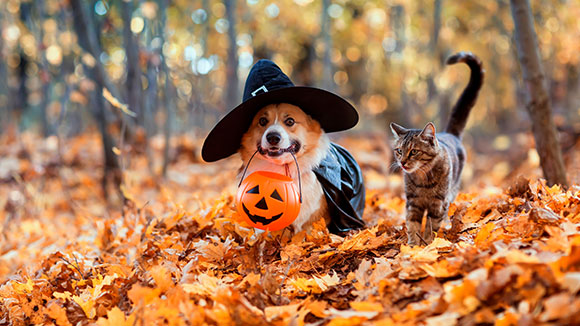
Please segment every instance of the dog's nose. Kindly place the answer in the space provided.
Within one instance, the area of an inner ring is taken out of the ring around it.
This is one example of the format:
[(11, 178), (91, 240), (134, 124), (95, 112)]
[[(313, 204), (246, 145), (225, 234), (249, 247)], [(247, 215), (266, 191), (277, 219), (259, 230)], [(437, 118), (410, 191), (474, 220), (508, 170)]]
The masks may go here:
[(266, 138), (269, 144), (273, 145), (277, 145), (279, 144), (281, 140), (281, 136), (279, 133), (275, 132), (271, 132), (266, 135)]

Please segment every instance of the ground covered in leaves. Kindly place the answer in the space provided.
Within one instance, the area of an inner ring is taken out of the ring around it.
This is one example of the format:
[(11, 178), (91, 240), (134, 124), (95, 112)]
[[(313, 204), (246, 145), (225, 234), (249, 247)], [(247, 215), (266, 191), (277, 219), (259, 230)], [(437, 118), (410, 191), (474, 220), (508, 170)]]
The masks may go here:
[[(234, 182), (239, 163), (237, 158), (210, 165), (199, 162), (199, 142), (183, 137), (174, 139), (170, 171), (166, 179), (156, 178), (159, 162), (148, 162), (139, 149), (123, 149), (125, 206), (117, 198), (104, 203), (100, 187), (100, 144), (94, 134), (60, 142), (54, 137), (43, 140), (28, 134), (0, 138), (0, 325), (149, 325), (158, 324), (181, 325), (374, 325), (456, 325), (495, 324), (500, 325), (575, 324), (580, 318), (580, 187), (572, 186), (567, 191), (538, 182), (537, 154), (531, 149), (529, 137), (523, 137), (522, 152), (516, 164), (501, 153), (485, 155), (472, 154), (464, 176), (466, 186), (450, 209), (452, 223), (430, 245), (412, 248), (405, 245), (404, 210), (400, 175), (389, 173), (388, 147), (380, 136), (372, 135), (339, 140), (355, 154), (363, 169), (368, 190), (364, 219), (369, 227), (344, 237), (328, 234), (323, 225), (316, 225), (310, 232), (293, 235), (289, 232), (259, 233), (240, 224), (233, 205)], [(571, 170), (578, 165), (578, 145), (565, 156)], [(152, 139), (153, 158), (158, 157), (163, 147), (161, 139)], [(517, 178), (522, 173), (532, 180)]]

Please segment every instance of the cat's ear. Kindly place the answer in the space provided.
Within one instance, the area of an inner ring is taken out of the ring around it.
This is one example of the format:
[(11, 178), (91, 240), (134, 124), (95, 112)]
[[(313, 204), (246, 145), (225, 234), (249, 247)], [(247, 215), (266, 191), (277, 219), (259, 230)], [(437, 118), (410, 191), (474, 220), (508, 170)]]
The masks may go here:
[(430, 143), (435, 144), (436, 142), (436, 136), (435, 138), (436, 133), (436, 129), (433, 123), (431, 122), (429, 122), (424, 128), (421, 133), (420, 136), (424, 139), (429, 141)]
[(391, 122), (390, 124), (390, 128), (393, 134), (396, 138), (398, 138), (408, 133), (409, 131), (409, 129), (407, 129), (395, 123)]

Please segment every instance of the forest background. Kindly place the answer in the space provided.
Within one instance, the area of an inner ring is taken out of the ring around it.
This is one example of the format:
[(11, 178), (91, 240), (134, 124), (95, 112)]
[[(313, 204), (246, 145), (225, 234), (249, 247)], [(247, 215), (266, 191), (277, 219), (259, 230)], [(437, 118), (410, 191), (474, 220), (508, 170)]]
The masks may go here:
[[(363, 117), (354, 132), (379, 132), (387, 136), (387, 123), (394, 120), (403, 125), (419, 127), (432, 120), (441, 128), (445, 124), (450, 108), (468, 79), (468, 68), (446, 67), (443, 61), (451, 54), (461, 50), (474, 52), (484, 63), (486, 81), (469, 122), (466, 143), (480, 153), (500, 152), (521, 160), (527, 153), (517, 139), (530, 130), (530, 120), (524, 109), (526, 92), (521, 76), (513, 32), (514, 26), (508, 1), (411, 1), (257, 1), (202, 1), (38, 0), (34, 1), (8, 0), (0, 4), (0, 130), (35, 130), (46, 136), (55, 135), (69, 137), (94, 129), (107, 132), (106, 147), (113, 148), (124, 122), (130, 137), (142, 136), (148, 139), (159, 134), (176, 135), (187, 133), (201, 139), (221, 116), (240, 103), (244, 80), (252, 63), (261, 58), (273, 59), (299, 85), (317, 86), (337, 92), (356, 106)], [(580, 3), (573, 1), (532, 1), (533, 17), (537, 28), (538, 42), (556, 125), (563, 134), (562, 141), (565, 148), (571, 147), (580, 127), (580, 62), (578, 49)], [(134, 117), (124, 115), (101, 97), (104, 88), (119, 102), (127, 104)]]

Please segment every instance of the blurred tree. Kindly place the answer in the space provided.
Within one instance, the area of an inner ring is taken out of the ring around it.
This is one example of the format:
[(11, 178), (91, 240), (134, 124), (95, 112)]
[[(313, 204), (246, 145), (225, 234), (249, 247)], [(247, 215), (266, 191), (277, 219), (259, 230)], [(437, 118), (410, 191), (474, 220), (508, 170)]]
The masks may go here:
[[(3, 37), (1, 37), (3, 34), (3, 25), (4, 24), (0, 23), (0, 135), (6, 129), (9, 122), (11, 121), (10, 116), (10, 111), (8, 105), (8, 86), (7, 88), (8, 74), (6, 65), (7, 55), (6, 57), (5, 42)], [(2, 8), (0, 8), (0, 22), (4, 21), (3, 15), (4, 16)]]
[(226, 110), (229, 110), (233, 108), (240, 102), (239, 89), (238, 66), (237, 44), (236, 19), (237, 14), (236, 11), (236, 0), (224, 0), (226, 16), (228, 24), (228, 28), (227, 32), (228, 36), (228, 45), (226, 66), (226, 76), (227, 80), (226, 91)]
[[(162, 56), (161, 65), (163, 73), (165, 77), (164, 100), (165, 112), (164, 139), (164, 146), (162, 172), (162, 177), (166, 176), (170, 159), (169, 154), (171, 133), (175, 112), (173, 99), (176, 98), (175, 91), (171, 78), (170, 71), (166, 59), (167, 59), (163, 54)], [(161, 17), (160, 28), (161, 32), (159, 37), (162, 44), (165, 44), (165, 36), (167, 32), (166, 28), (167, 22), (168, 0), (159, 0)]]
[(48, 108), (51, 98), (51, 89), (53, 85), (52, 77), (50, 72), (45, 50), (47, 47), (44, 42), (45, 38), (43, 23), (49, 19), (48, 15), (46, 13), (44, 0), (37, 0), (32, 10), (33, 11), (26, 22), (36, 41), (38, 50), (36, 58), (36, 63), (39, 68), (39, 77), (41, 84), (41, 98), (39, 108), (40, 117), (43, 135), (46, 137), (55, 133), (48, 119)]
[[(71, 0), (70, 3), (73, 15), (74, 28), (78, 37), (79, 43), (84, 50), (93, 57), (84, 59), (84, 66), (88, 73), (89, 78), (95, 81), (96, 85), (94, 90), (90, 96), (94, 105), (92, 112), (98, 126), (100, 132), (103, 145), (104, 165), (104, 171), (102, 181), (102, 187), (105, 198), (109, 197), (108, 188), (109, 182), (112, 182), (116, 189), (120, 191), (120, 186), (122, 182), (122, 175), (118, 161), (113, 151), (115, 143), (110, 134), (108, 128), (106, 112), (106, 104), (102, 95), (105, 87), (112, 92), (113, 86), (110, 90), (106, 85), (112, 85), (106, 76), (105, 70), (99, 58), (101, 53), (99, 41), (99, 34), (95, 29), (92, 14), (87, 11), (83, 0)], [(118, 95), (112, 94), (119, 99)]]
[(132, 30), (133, 4), (133, 0), (121, 0), (121, 14), (123, 22), (123, 38), (125, 47), (127, 72), (125, 84), (127, 89), (127, 103), (130, 109), (137, 114), (137, 123), (142, 126), (144, 126), (144, 111), (142, 107), (142, 84), (141, 79), (142, 73), (140, 65), (140, 50), (135, 36)]
[(321, 84), (322, 88), (330, 91), (334, 91), (333, 74), (333, 70), (331, 58), (331, 54), (333, 46), (332, 42), (331, 33), (330, 15), (329, 14), (330, 0), (323, 0), (322, 3), (321, 19), (320, 28), (320, 37), (324, 45), (324, 48), (322, 64), (323, 67), (322, 72), (322, 79)]
[(147, 3), (151, 11), (150, 15), (146, 15), (146, 38), (145, 42), (146, 46), (145, 54), (147, 67), (146, 73), (147, 87), (144, 93), (144, 98), (142, 102), (143, 114), (143, 121), (145, 129), (145, 141), (146, 145), (145, 149), (148, 160), (147, 161), (149, 170), (153, 173), (153, 159), (149, 142), (151, 138), (157, 131), (156, 121), (155, 117), (158, 111), (159, 101), (158, 91), (159, 93), (158, 80), (159, 74), (161, 67), (162, 53), (162, 46), (161, 42), (155, 42), (161, 40), (160, 34), (164, 33), (164, 29), (160, 28), (158, 19), (159, 14), (156, 9), (158, 9), (157, 2), (152, 1)]
[(549, 185), (558, 184), (567, 186), (566, 174), (551, 109), (549, 96), (545, 84), (545, 80), (538, 48), (537, 39), (530, 5), (528, 0), (510, 0), (511, 7), (515, 28), (516, 41), (523, 78), (527, 88), (527, 99), (526, 107), (532, 121), (532, 128), (543, 172)]

